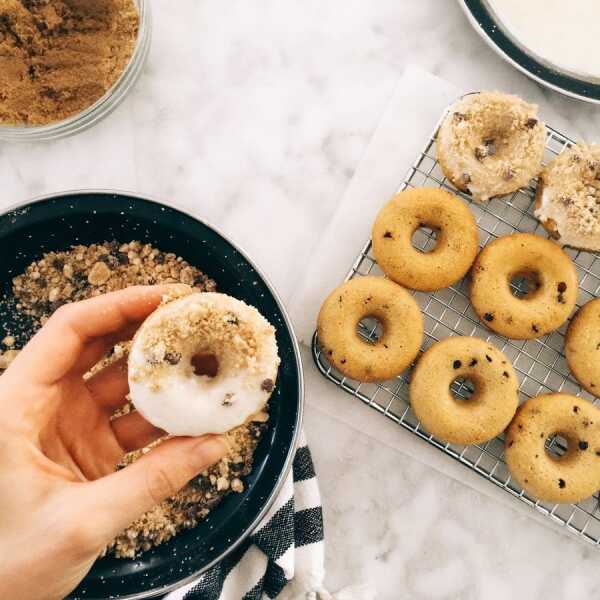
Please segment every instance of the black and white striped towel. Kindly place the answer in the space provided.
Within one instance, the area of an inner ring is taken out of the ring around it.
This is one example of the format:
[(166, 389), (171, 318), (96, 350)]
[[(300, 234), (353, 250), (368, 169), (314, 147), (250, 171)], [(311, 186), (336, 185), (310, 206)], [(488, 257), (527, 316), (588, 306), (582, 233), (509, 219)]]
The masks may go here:
[[(221, 562), (193, 582), (166, 596), (164, 600), (266, 600), (277, 598), (292, 600), (330, 600), (334, 598), (323, 588), (324, 572), (324, 540), (323, 517), (320, 495), (314, 467), (309, 449), (302, 433), (292, 468), (277, 499), (267, 515), (248, 540)], [(375, 597), (362, 588), (348, 589), (335, 596), (338, 600), (368, 600)]]

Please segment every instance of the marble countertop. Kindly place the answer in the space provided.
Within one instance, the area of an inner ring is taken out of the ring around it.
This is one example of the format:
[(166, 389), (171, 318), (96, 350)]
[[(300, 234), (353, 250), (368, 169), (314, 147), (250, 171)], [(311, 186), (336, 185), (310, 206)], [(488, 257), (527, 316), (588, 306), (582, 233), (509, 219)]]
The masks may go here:
[[(285, 301), (290, 302), (318, 241), (337, 208), (403, 70), (414, 64), (453, 83), (461, 91), (495, 88), (524, 95), (554, 114), (554, 125), (577, 137), (598, 140), (600, 109), (573, 101), (535, 85), (496, 56), (469, 26), (457, 3), (450, 0), (327, 0), (260, 0), (254, 1), (178, 0), (176, 10), (168, 0), (154, 0), (154, 39), (148, 65), (134, 91), (110, 118), (77, 137), (50, 143), (27, 145), (0, 144), (0, 209), (33, 196), (74, 188), (116, 188), (146, 193), (183, 206), (215, 224), (248, 251), (270, 277)], [(497, 599), (517, 596), (534, 600), (546, 598), (600, 598), (600, 552), (547, 527), (474, 489), (468, 477), (457, 479), (402, 451), (404, 432), (369, 414), (360, 429), (338, 418), (339, 411), (355, 409), (350, 398), (345, 406), (324, 402), (331, 386), (320, 380), (304, 347), (308, 387), (306, 429), (320, 477), (326, 522), (328, 585), (333, 590), (363, 580), (376, 586), (379, 600), (414, 599)], [(393, 446), (385, 441), (390, 434), (400, 436)], [(323, 281), (323, 295), (333, 282)]]

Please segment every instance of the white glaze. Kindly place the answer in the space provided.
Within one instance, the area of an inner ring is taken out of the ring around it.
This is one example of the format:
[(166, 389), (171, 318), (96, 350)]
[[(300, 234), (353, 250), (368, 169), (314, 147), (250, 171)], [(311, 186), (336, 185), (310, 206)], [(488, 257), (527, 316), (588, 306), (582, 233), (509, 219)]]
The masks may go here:
[(501, 21), (520, 43), (533, 53), (558, 68), (586, 77), (600, 78), (600, 55), (598, 41), (600, 37), (600, 2), (596, 0), (488, 0), (491, 7)]
[[(274, 329), (255, 308), (227, 295), (215, 293), (197, 293), (189, 295), (158, 308), (141, 326), (134, 340), (129, 357), (129, 387), (132, 401), (136, 408), (149, 422), (173, 435), (201, 435), (207, 433), (223, 433), (240, 425), (264, 407), (271, 394), (261, 386), (265, 379), (275, 383), (279, 361)], [(251, 326), (257, 351), (255, 357), (242, 356), (236, 344), (230, 343), (218, 349), (199, 333), (178, 340), (175, 347), (181, 358), (177, 364), (160, 363), (160, 377), (157, 381), (155, 370), (148, 373), (148, 365), (164, 357), (164, 342), (153, 343), (166, 324), (173, 321), (184, 322), (188, 315), (202, 316), (211, 310), (211, 318), (225, 321), (234, 315), (240, 323), (229, 327)], [(191, 364), (192, 356), (198, 352), (215, 353), (219, 366), (217, 376), (195, 375)], [(246, 364), (240, 368), (240, 359)]]

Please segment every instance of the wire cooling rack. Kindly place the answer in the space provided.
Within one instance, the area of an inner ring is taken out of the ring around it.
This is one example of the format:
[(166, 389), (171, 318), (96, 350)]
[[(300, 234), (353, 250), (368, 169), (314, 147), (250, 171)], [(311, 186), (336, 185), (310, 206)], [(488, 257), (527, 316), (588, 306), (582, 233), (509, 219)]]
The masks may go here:
[[(429, 434), (421, 425), (410, 407), (408, 399), (409, 369), (393, 380), (377, 383), (361, 383), (343, 376), (328, 362), (326, 354), (321, 353), (316, 332), (312, 346), (315, 363), (325, 377), (378, 412), (421, 438), (577, 536), (595, 545), (600, 545), (600, 511), (598, 494), (578, 504), (553, 504), (537, 500), (521, 488), (511, 477), (504, 459), (504, 435), (481, 445), (460, 446), (443, 442)], [(476, 336), (490, 342), (503, 351), (512, 362), (520, 381), (520, 401), (551, 391), (562, 391), (582, 397), (594, 403), (598, 401), (580, 387), (570, 375), (563, 352), (566, 324), (558, 330), (539, 339), (520, 341), (505, 338), (490, 331), (479, 320), (469, 301), (467, 277), (449, 288), (430, 293), (412, 292), (423, 312), (425, 332), (421, 353), (441, 339), (454, 335)], [(481, 248), (498, 237), (517, 232), (532, 232), (547, 238), (547, 234), (534, 215), (535, 182), (511, 195), (482, 205), (474, 203), (469, 196), (457, 191), (445, 178), (436, 158), (436, 133), (445, 113), (400, 186), (399, 191), (412, 187), (428, 187), (448, 189), (468, 202), (477, 222)], [(579, 279), (578, 308), (600, 293), (600, 257), (592, 253), (567, 249), (577, 268)], [(371, 275), (384, 275), (374, 258), (370, 239), (359, 253), (346, 279)], [(544, 164), (575, 142), (547, 126)], [(413, 238), (414, 246), (426, 252), (435, 245), (435, 234), (431, 230), (419, 229)], [(378, 336), (377, 322), (366, 318), (359, 325), (359, 333), (364, 339), (374, 341)], [(548, 451), (557, 455), (565, 452), (564, 440), (556, 437), (547, 444)], [(467, 382), (454, 385), (454, 395), (468, 397), (472, 392)], [(528, 282), (515, 282), (514, 295), (521, 295)]]

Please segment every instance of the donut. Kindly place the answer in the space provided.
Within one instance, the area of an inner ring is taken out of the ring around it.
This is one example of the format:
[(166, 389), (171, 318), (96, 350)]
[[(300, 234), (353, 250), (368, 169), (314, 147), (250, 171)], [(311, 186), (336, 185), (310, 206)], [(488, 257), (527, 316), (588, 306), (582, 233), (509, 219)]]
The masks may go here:
[[(363, 382), (381, 381), (393, 378), (406, 369), (416, 357), (423, 339), (423, 319), (418, 305), (409, 292), (390, 280), (380, 277), (367, 276), (352, 279), (335, 289), (325, 300), (318, 315), (318, 337), (322, 350), (327, 356), (330, 363), (345, 376)], [(375, 343), (370, 343), (361, 338), (357, 332), (358, 323), (368, 316), (378, 320), (384, 332)]]
[(582, 249), (596, 251), (600, 250), (600, 144), (581, 144), (570, 147), (546, 166), (539, 177), (535, 204), (535, 215), (546, 229), (560, 244)]
[[(410, 404), (421, 423), (430, 434), (443, 441), (464, 445), (484, 443), (500, 434), (507, 426), (513, 417), (518, 405), (518, 379), (510, 362), (501, 351), (482, 339), (471, 337), (456, 336), (444, 339), (430, 347), (419, 359), (412, 375), (410, 387)], [(476, 389), (469, 399), (456, 399), (451, 391), (451, 385), (457, 379), (470, 380)]]
[[(444, 190), (432, 188), (417, 188), (404, 190), (392, 198), (380, 211), (375, 221), (372, 232), (373, 252), (380, 267), (390, 279), (408, 288), (424, 291), (432, 291), (450, 286), (465, 275), (475, 259), (478, 249), (478, 235), (476, 222), (469, 208), (454, 195)], [(427, 227), (437, 232), (436, 245), (430, 252), (421, 252), (412, 245), (412, 236), (419, 227)]]
[[(557, 503), (574, 503), (589, 497), (600, 488), (600, 411), (589, 402), (568, 394), (554, 393), (537, 396), (523, 403), (508, 428), (505, 440), (505, 458), (512, 477), (529, 493), (540, 500)], [(566, 440), (568, 447), (566, 453), (561, 457), (552, 456), (546, 449), (546, 441), (553, 435), (559, 435)]]
[(224, 433), (242, 424), (265, 406), (275, 386), (279, 360), (274, 328), (255, 308), (227, 295), (218, 293), (193, 293), (161, 306), (146, 319), (137, 331), (131, 346), (128, 362), (128, 376), (131, 399), (135, 407), (149, 422), (173, 435), (197, 436), (208, 433)]
[(509, 194), (528, 184), (541, 171), (545, 140), (545, 126), (538, 118), (536, 105), (528, 104), (519, 97), (498, 92), (483, 92), (468, 95), (457, 101), (449, 110), (439, 129), (437, 136), (437, 157), (446, 178), (458, 189), (470, 195), (478, 202), (484, 202), (494, 197)]
[(565, 354), (568, 365), (572, 373), (583, 388), (593, 395), (600, 397), (600, 299), (596, 299), (587, 303), (579, 310), (571, 321), (565, 337)]
[[(518, 233), (494, 240), (481, 251), (473, 265), (470, 292), (471, 302), (480, 319), (493, 331), (512, 339), (531, 339), (540, 337), (558, 328), (564, 323), (575, 306), (578, 292), (578, 280), (575, 267), (570, 258), (553, 242), (532, 234)], [(516, 278), (522, 278), (528, 281), (528, 293), (521, 299), (512, 294), (510, 283)]]

